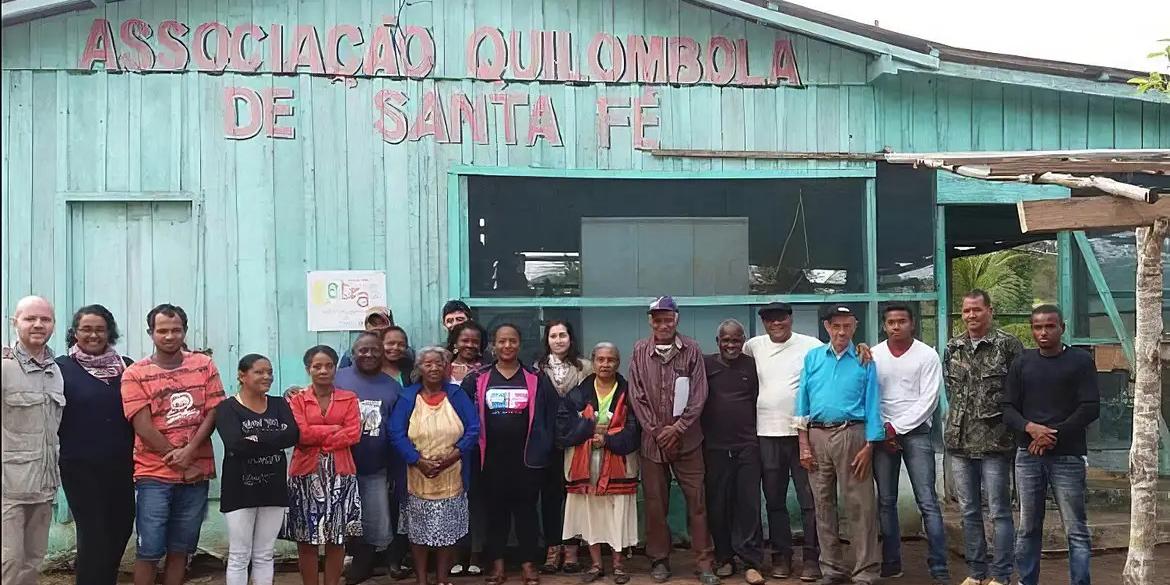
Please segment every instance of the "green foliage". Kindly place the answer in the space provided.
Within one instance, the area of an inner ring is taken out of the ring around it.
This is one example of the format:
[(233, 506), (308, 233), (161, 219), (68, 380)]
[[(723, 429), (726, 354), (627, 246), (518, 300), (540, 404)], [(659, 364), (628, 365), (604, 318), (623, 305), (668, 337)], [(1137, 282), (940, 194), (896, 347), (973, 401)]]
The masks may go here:
[(970, 256), (954, 259), (951, 264), (952, 307), (961, 308), (963, 296), (969, 291), (976, 289), (987, 291), (993, 300), (994, 305), (1001, 311), (1012, 311), (1031, 306), (1031, 281), (1022, 276), (1030, 273), (1032, 262), (1029, 254), (1016, 250), (1004, 250), (976, 256)]
[[(1170, 73), (1165, 73), (1154, 71), (1147, 76), (1143, 77), (1138, 77), (1128, 80), (1128, 83), (1136, 85), (1139, 92), (1144, 93), (1151, 91), (1155, 91), (1170, 94)], [(1170, 39), (1161, 39), (1157, 42), (1164, 43), (1168, 43), (1162, 51), (1155, 52), (1148, 54), (1148, 58), (1152, 58), (1165, 57), (1170, 65)]]

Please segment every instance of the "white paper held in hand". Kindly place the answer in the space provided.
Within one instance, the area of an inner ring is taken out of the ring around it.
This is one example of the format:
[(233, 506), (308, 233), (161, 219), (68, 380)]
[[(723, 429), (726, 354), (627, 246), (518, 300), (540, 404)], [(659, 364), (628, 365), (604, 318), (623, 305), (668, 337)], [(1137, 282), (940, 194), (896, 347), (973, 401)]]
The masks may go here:
[(689, 377), (678, 377), (675, 381), (674, 389), (673, 410), (673, 417), (680, 417), (687, 405), (689, 400), (689, 394), (690, 390)]

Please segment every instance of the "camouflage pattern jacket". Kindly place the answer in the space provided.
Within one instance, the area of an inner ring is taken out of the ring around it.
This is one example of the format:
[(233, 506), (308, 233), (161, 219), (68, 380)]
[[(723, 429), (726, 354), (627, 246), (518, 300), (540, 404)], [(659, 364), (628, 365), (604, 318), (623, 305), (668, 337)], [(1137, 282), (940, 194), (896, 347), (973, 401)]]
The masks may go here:
[(1009, 453), (1015, 450), (1014, 436), (1004, 422), (1001, 401), (1005, 391), (1005, 382), (1010, 365), (1024, 350), (1022, 343), (1014, 336), (1000, 329), (993, 329), (982, 339), (973, 343), (968, 332), (949, 341), (945, 349), (943, 359), (943, 373), (949, 405), (949, 410), (943, 436), (946, 449), (953, 453), (977, 458), (984, 455)]

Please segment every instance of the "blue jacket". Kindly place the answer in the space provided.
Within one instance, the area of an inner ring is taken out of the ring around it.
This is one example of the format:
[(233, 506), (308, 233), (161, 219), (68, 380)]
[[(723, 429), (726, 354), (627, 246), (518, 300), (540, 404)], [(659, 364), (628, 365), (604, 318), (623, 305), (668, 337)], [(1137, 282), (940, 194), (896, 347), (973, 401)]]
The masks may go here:
[[(480, 421), (474, 405), (469, 396), (457, 385), (448, 383), (443, 386), (448, 399), (464, 426), (464, 434), (456, 444), (461, 454), (461, 470), (465, 492), (470, 489), (470, 478), (472, 466), (478, 463), (474, 461), (473, 454), (480, 432)], [(416, 383), (404, 389), (394, 407), (390, 419), (390, 439), (392, 445), (407, 466), (416, 464), (422, 457), (408, 436), (408, 428), (422, 384)], [(400, 477), (401, 485), (405, 486), (405, 467), (402, 467)]]

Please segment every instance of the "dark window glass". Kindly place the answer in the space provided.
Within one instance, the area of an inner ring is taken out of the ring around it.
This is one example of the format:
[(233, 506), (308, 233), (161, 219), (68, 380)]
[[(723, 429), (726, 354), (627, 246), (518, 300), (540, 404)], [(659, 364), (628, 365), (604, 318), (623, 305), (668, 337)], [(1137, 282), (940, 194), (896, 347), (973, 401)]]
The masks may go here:
[(876, 189), (877, 217), (877, 257), (878, 290), (884, 292), (922, 292), (935, 290), (934, 260), (935, 188), (935, 171), (921, 170), (905, 165), (878, 164)]
[(472, 176), (468, 178), (470, 286), (472, 296), (692, 296), (766, 294), (825, 294), (864, 291), (864, 179), (786, 180), (626, 180)]
[[(1136, 269), (1137, 256), (1135, 231), (1112, 232), (1089, 232), (1089, 243), (1130, 337), (1136, 333), (1135, 307)], [(1074, 298), (1076, 329), (1078, 337), (1097, 338), (1116, 338), (1117, 334), (1109, 318), (1080, 251), (1074, 250), (1073, 266)], [(1163, 270), (1163, 320), (1170, 324), (1170, 270)], [(1170, 246), (1164, 246), (1162, 262), (1164, 267), (1170, 265)]]

